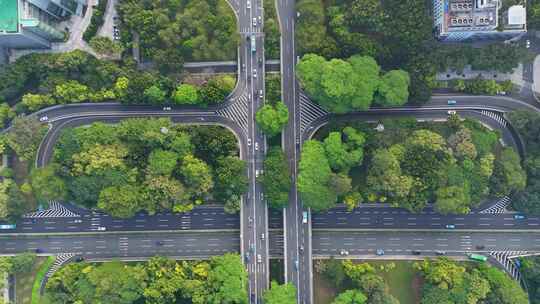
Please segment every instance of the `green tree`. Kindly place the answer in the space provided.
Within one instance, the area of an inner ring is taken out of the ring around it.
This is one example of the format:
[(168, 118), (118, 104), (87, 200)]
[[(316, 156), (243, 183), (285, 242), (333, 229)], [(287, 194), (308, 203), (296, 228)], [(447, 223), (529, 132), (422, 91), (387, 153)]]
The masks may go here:
[(176, 167), (178, 160), (178, 155), (174, 152), (165, 150), (157, 149), (158, 150), (153, 150), (150, 154), (148, 158), (148, 169), (151, 174), (160, 175), (170, 175)]
[(188, 84), (180, 84), (176, 89), (173, 94), (173, 99), (176, 104), (196, 104), (200, 101), (199, 97), (198, 90), (195, 86)]
[(31, 171), (30, 177), (30, 181), (32, 189), (34, 195), (38, 201), (47, 203), (50, 201), (61, 200), (66, 197), (66, 186), (64, 182), (57, 174), (60, 169), (58, 165), (54, 163), (42, 168), (36, 168)]
[(493, 173), (490, 182), (490, 187), (492, 195), (501, 196), (508, 195), (513, 192), (523, 190), (526, 185), (526, 175), (521, 166), (519, 155), (511, 148), (505, 148), (500, 155), (495, 161)]
[(229, 156), (225, 157), (221, 157), (217, 160), (217, 164), (215, 166), (215, 187), (214, 192), (216, 193), (216, 197), (226, 200), (232, 196), (240, 196), (247, 192), (248, 186), (248, 181), (246, 171), (246, 162), (235, 156)]
[(329, 183), (332, 176), (331, 169), (322, 144), (314, 140), (307, 140), (304, 145), (299, 165), (298, 188), (306, 207), (310, 207), (315, 211), (320, 211), (332, 208), (337, 199), (337, 193), (330, 187)]
[(11, 125), (12, 126), (7, 135), (6, 139), (8, 144), (21, 160), (29, 160), (34, 158), (42, 138), (46, 131), (46, 128), (34, 117), (27, 116), (25, 117), (15, 117)]
[(88, 86), (82, 84), (75, 80), (69, 80), (61, 84), (56, 85), (53, 95), (56, 99), (58, 103), (64, 104), (69, 103), (79, 103), (88, 100), (89, 96), (89, 90)]
[(486, 297), (486, 302), (496, 304), (524, 304), (529, 302), (528, 297), (517, 281), (512, 280), (508, 275), (494, 267), (490, 267), (486, 265), (483, 265), (479, 268), (482, 274), (488, 282), (491, 290)]
[(127, 184), (125, 185), (108, 187), (102, 190), (100, 193), (97, 206), (101, 209), (114, 217), (127, 218), (134, 216), (136, 212), (142, 209), (141, 202), (141, 192), (139, 187)]
[(271, 281), (271, 288), (267, 290), (263, 293), (263, 299), (265, 303), (272, 304), (293, 304), (297, 303), (296, 298), (296, 287), (291, 283), (283, 284), (281, 285), (274, 281)]
[(5, 127), (8, 122), (16, 116), (16, 114), (14, 110), (6, 103), (0, 103), (0, 124)]
[(270, 136), (274, 136), (280, 133), (283, 128), (287, 123), (289, 114), (288, 109), (284, 103), (280, 101), (274, 105), (266, 104), (257, 111), (256, 116), (256, 121), (263, 131)]
[(115, 55), (119, 55), (123, 52), (123, 48), (121, 44), (117, 42), (112, 41), (109, 37), (100, 36), (96, 36), (90, 39), (89, 45), (99, 54), (109, 56)]
[(461, 187), (453, 186), (438, 189), (436, 193), (437, 199), (436, 199), (434, 207), (437, 212), (444, 215), (449, 214), (465, 214), (469, 212), (470, 197), (466, 190)]
[(124, 146), (119, 144), (113, 145), (103, 145), (97, 144), (85, 151), (72, 155), (73, 164), (72, 171), (73, 175), (92, 174), (97, 174), (109, 169), (124, 170), (127, 168), (124, 158), (128, 155), (128, 149)]
[(387, 107), (396, 106), (404, 105), (407, 101), (409, 94), (408, 88), (410, 83), (410, 79), (408, 73), (402, 70), (392, 70), (382, 76), (378, 88), (378, 93), (377, 104)]
[(264, 172), (260, 178), (263, 186), (266, 199), (270, 207), (276, 209), (284, 208), (288, 203), (288, 199), (291, 186), (290, 169), (285, 155), (281, 149), (277, 147), (269, 149), (264, 162)]
[(362, 304), (366, 303), (367, 299), (367, 297), (361, 292), (357, 290), (346, 290), (338, 295), (331, 304)]
[(213, 257), (210, 263), (212, 267), (208, 274), (207, 284), (209, 289), (208, 292), (208, 303), (214, 304), (225, 303), (232, 303), (243, 304), (248, 303), (247, 288), (246, 289), (247, 279), (247, 273), (240, 257), (234, 254), (226, 254), (222, 256)]
[(188, 186), (195, 196), (199, 196), (206, 195), (212, 188), (214, 184), (212, 178), (211, 170), (209, 166), (203, 161), (194, 157), (193, 155), (186, 155), (182, 160), (180, 171), (181, 175), (183, 176), (186, 184)]
[[(331, 132), (324, 140), (323, 145), (330, 165), (332, 169), (346, 173), (350, 170), (350, 168), (356, 165), (360, 165), (363, 159), (363, 149), (356, 144), (351, 147), (342, 141), (342, 134), (339, 132)], [(355, 133), (356, 136), (364, 136), (360, 133)], [(363, 143), (361, 138), (357, 140)]]
[(21, 102), (29, 111), (33, 112), (45, 107), (54, 105), (55, 104), (55, 100), (49, 95), (38, 94), (26, 93), (22, 98)]
[(151, 104), (161, 104), (165, 101), (166, 97), (166, 92), (163, 90), (157, 85), (153, 85), (145, 89), (143, 95), (147, 102)]
[[(135, 302), (142, 297), (143, 290), (143, 286), (140, 282), (145, 280), (144, 272), (139, 268), (135, 267), (129, 267), (120, 262), (109, 262), (103, 264), (89, 272), (87, 276), (88, 283), (93, 284), (95, 292), (92, 296), (94, 303), (107, 303), (130, 304)], [(82, 297), (80, 300), (84, 300)]]

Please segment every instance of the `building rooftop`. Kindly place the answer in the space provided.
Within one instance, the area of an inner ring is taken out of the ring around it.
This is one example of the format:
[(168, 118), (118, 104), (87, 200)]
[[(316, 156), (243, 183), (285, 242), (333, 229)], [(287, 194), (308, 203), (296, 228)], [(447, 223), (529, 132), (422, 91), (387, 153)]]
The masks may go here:
[(18, 0), (0, 0), (0, 32), (18, 32)]
[(482, 31), (494, 29), (497, 25), (497, 0), (448, 0), (446, 12), (447, 12), (446, 27), (446, 31)]
[(526, 10), (524, 6), (520, 5), (513, 5), (515, 6), (511, 6), (508, 10), (508, 25), (522, 25), (526, 24)]

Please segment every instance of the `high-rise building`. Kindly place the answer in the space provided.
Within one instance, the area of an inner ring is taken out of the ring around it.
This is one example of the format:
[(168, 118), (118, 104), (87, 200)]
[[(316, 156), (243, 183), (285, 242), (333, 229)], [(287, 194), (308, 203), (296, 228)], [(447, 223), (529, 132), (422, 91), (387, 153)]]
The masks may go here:
[(85, 3), (83, 0), (0, 0), (0, 47), (11, 48), (49, 48), (51, 42), (60, 41), (65, 38), (65, 32), (61, 29), (59, 25), (61, 21), (65, 20), (74, 14), (81, 14)]
[(500, 0), (433, 0), (434, 25), (437, 31), (437, 38), (442, 41), (465, 41), (489, 39), (509, 39), (527, 31), (526, 26), (526, 13), (525, 8), (521, 5), (516, 5), (511, 7), (500, 16), (499, 11)]

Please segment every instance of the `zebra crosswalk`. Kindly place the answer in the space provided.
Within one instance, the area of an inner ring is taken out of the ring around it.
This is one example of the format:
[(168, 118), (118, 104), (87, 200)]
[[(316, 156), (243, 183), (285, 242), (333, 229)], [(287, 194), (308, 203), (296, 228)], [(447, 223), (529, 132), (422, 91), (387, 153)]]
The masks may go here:
[(481, 114), (489, 117), (493, 119), (503, 126), (507, 126), (507, 122), (501, 114), (490, 111), (484, 110), (483, 111), (482, 109)]
[(490, 252), (490, 255), (501, 264), (509, 275), (514, 279), (518, 281), (521, 279), (521, 276), (518, 268), (512, 258), (515, 258), (527, 254), (527, 251), (521, 251), (504, 250), (500, 251), (494, 251)]
[(49, 208), (45, 210), (29, 213), (23, 216), (23, 218), (46, 218), (67, 217), (80, 217), (80, 215), (76, 213), (71, 211), (65, 207), (60, 203), (52, 200), (49, 204)]
[(506, 208), (511, 202), (510, 198), (508, 196), (504, 196), (504, 197), (497, 201), (496, 203), (489, 207), (479, 212), (479, 213), (484, 214), (497, 214), (504, 213), (508, 210)]
[(216, 112), (218, 115), (226, 117), (234, 121), (239, 124), (242, 129), (247, 133), (248, 121), (248, 98), (244, 93), (238, 97), (232, 98), (232, 102), (226, 107), (221, 109)]
[(300, 100), (300, 129), (302, 134), (310, 124), (316, 120), (328, 114), (328, 112), (318, 105), (310, 101), (308, 97), (304, 93), (300, 92), (299, 96)]

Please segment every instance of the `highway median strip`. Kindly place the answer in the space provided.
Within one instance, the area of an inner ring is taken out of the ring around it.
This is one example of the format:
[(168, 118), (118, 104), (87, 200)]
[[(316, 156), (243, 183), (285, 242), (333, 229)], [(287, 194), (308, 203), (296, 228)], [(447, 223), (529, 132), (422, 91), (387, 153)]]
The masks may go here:
[(114, 235), (137, 234), (164, 234), (162, 233), (171, 234), (204, 234), (227, 233), (240, 233), (240, 229), (206, 229), (202, 230), (147, 230), (125, 231), (96, 231), (74, 232), (49, 232), (27, 233), (0, 233), (0, 238), (4, 238), (26, 236), (63, 236), (100, 235)]

